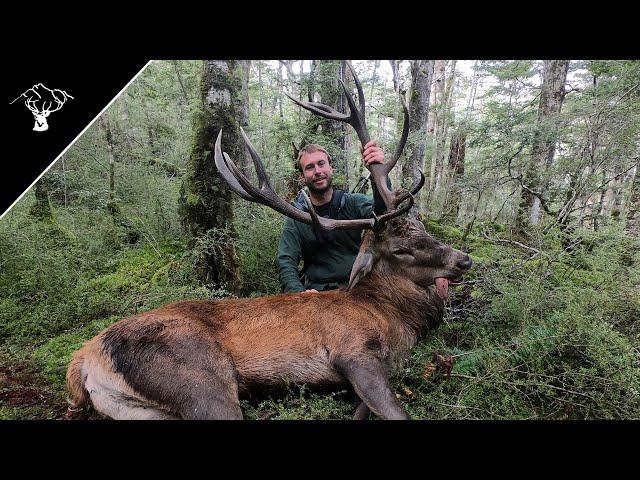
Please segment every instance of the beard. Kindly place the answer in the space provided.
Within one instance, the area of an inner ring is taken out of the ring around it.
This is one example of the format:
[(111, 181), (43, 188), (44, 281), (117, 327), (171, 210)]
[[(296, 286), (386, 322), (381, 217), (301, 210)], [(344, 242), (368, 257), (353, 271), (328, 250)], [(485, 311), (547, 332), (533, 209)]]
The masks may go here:
[(319, 188), (315, 185), (313, 180), (312, 180), (305, 182), (305, 184), (308, 188), (309, 190), (315, 194), (321, 195), (328, 191), (331, 187), (332, 183), (332, 177), (330, 176), (326, 176), (325, 178), (327, 182), (325, 187)]

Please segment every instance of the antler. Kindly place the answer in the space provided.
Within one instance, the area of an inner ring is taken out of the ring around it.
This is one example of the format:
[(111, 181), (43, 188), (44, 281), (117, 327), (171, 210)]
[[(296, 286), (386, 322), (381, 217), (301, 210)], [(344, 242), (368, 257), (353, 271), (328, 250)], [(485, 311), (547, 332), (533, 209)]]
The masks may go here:
[[(36, 114), (40, 114), (39, 110), (35, 107), (37, 100), (32, 100), (32, 97), (28, 97), (25, 102), (25, 104), (27, 107), (31, 112)], [(32, 101), (34, 105), (32, 107), (31, 103)]]
[[(358, 95), (359, 108), (357, 108), (351, 94), (340, 78), (340, 82), (346, 95), (350, 113), (348, 115), (340, 112), (329, 106), (316, 102), (306, 102), (300, 101), (286, 94), (295, 103), (313, 113), (325, 118), (344, 122), (349, 124), (354, 128), (363, 147), (371, 140), (369, 135), (365, 120), (365, 101), (362, 86), (350, 62), (346, 62), (354, 79)], [(370, 171), (374, 183), (385, 204), (388, 212), (394, 211), (407, 198), (407, 194), (398, 196), (387, 187), (388, 174), (395, 165), (405, 146), (409, 130), (409, 114), (405, 99), (401, 97), (404, 115), (404, 124), (401, 138), (392, 158), (384, 164), (374, 164), (367, 167)], [(424, 175), (420, 171), (420, 177), (409, 190), (414, 194), (424, 185)]]
[[(54, 89), (49, 91), (57, 103), (57, 108), (50, 110), (52, 103), (53, 102), (49, 101), (49, 107), (45, 109), (43, 104), (43, 112), (47, 114), (47, 115), (58, 110), (62, 108), (62, 107), (66, 102), (67, 98), (74, 99), (64, 91), (58, 89)], [(55, 91), (62, 95), (62, 101), (57, 97)]]
[(242, 128), (239, 128), (255, 166), (259, 184), (258, 188), (252, 185), (250, 181), (235, 164), (227, 154), (221, 150), (222, 129), (220, 130), (215, 144), (214, 153), (215, 163), (221, 176), (237, 194), (246, 200), (263, 204), (293, 219), (313, 226), (317, 229), (329, 230), (336, 229), (354, 229), (373, 228), (376, 224), (376, 219), (372, 218), (366, 219), (338, 220), (320, 217), (316, 213), (310, 200), (307, 195), (303, 193), (309, 212), (303, 212), (287, 202), (276, 194), (269, 182), (262, 160)]

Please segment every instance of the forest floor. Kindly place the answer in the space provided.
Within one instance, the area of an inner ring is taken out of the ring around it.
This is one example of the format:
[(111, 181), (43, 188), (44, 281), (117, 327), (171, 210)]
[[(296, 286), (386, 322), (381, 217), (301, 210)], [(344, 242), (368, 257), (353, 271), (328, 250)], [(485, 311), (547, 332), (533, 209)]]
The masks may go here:
[(33, 420), (85, 420), (92, 419), (92, 415), (84, 411), (73, 412), (68, 408), (68, 404), (51, 390), (50, 383), (41, 376), (33, 367), (26, 363), (16, 363), (15, 359), (10, 359), (0, 352), (0, 419), (8, 417), (15, 418), (17, 413), (19, 418)]

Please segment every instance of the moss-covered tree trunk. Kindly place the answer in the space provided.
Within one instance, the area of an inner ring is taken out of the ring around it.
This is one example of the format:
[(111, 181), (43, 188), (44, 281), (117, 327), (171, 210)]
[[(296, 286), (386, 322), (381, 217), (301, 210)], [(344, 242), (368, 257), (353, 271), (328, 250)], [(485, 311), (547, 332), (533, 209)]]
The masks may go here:
[(181, 190), (180, 213), (183, 226), (190, 234), (190, 246), (196, 253), (196, 275), (204, 285), (211, 287), (223, 287), (236, 294), (239, 290), (238, 262), (235, 248), (236, 233), (233, 225), (232, 192), (226, 183), (219, 175), (215, 166), (213, 150), (218, 133), (222, 127), (222, 150), (226, 152), (239, 164), (244, 155), (244, 144), (240, 138), (239, 125), (243, 115), (242, 81), (243, 73), (240, 62), (233, 60), (206, 60), (204, 66), (201, 87), (202, 108), (195, 115), (193, 144)]
[[(409, 123), (409, 136), (405, 156), (407, 160), (402, 163), (402, 184), (409, 187), (419, 175), (419, 170), (425, 172), (424, 161), (427, 133), (427, 127), (429, 107), (434, 68), (434, 60), (413, 60), (410, 62), (411, 68), (411, 75), (410, 100), (408, 105), (410, 118)], [(420, 204), (418, 192), (416, 196), (416, 205), (420, 205), (422, 210), (426, 207)], [(410, 215), (417, 216), (417, 208), (412, 208)], [(428, 170), (425, 175), (429, 176)]]
[(34, 190), (36, 201), (30, 208), (30, 214), (40, 220), (45, 221), (51, 220), (53, 215), (50, 199), (50, 195), (55, 187), (55, 180), (51, 174), (52, 173), (45, 173), (35, 184)]

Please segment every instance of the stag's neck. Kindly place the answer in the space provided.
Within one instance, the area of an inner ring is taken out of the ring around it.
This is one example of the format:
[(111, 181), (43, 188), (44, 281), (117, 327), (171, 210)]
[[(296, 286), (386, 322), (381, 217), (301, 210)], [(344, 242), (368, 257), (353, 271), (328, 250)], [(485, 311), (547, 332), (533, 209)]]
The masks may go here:
[(434, 328), (441, 322), (444, 312), (444, 302), (435, 292), (435, 287), (423, 288), (403, 276), (379, 272), (374, 270), (364, 278), (349, 292), (355, 300), (361, 300), (374, 307), (389, 319), (391, 327), (398, 327), (411, 330), (417, 340), (424, 335), (429, 328)]

